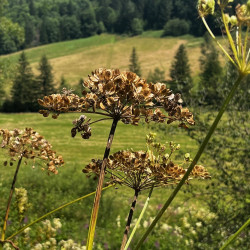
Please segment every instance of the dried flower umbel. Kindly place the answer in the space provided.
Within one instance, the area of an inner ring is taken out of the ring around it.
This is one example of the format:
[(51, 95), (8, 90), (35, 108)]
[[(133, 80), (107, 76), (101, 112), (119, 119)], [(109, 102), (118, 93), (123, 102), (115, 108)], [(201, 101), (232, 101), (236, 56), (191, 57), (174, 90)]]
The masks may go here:
[[(123, 249), (126, 243), (129, 230), (138, 195), (140, 191), (152, 188), (152, 186), (157, 187), (161, 187), (176, 184), (182, 179), (187, 170), (183, 167), (190, 162), (190, 154), (186, 153), (181, 164), (174, 163), (172, 159), (175, 151), (180, 149), (180, 145), (170, 142), (165, 144), (157, 143), (155, 140), (155, 135), (152, 133), (146, 136), (148, 151), (135, 151), (131, 150), (127, 151), (119, 151), (109, 156), (106, 165), (105, 174), (106, 172), (105, 178), (109, 180), (105, 183), (108, 185), (115, 184), (128, 186), (134, 190), (134, 198), (128, 218), (121, 249)], [(100, 175), (100, 172), (102, 161), (93, 159), (82, 171), (89, 177), (92, 175), (96, 176)], [(186, 182), (195, 177), (206, 179), (210, 178), (210, 176), (206, 169), (200, 165), (194, 166), (194, 168)], [(166, 153), (168, 147), (170, 152)]]
[(42, 136), (31, 128), (27, 128), (23, 130), (14, 129), (16, 130), (0, 129), (0, 144), (1, 148), (7, 150), (7, 154), (10, 159), (5, 161), (4, 164), (6, 167), (9, 161), (10, 165), (17, 161), (17, 167), (14, 175), (9, 197), (3, 226), (1, 240), (0, 242), (4, 242), (5, 238), (5, 234), (9, 212), (10, 205), (15, 186), (15, 184), (20, 166), (23, 159), (26, 164), (29, 159), (33, 162), (33, 168), (35, 164), (39, 164), (42, 166), (42, 170), (47, 170), (48, 174), (51, 173), (57, 174), (58, 172), (57, 168), (63, 165), (64, 163), (62, 156), (57, 156), (55, 151), (53, 151), (50, 143)]
[[(98, 184), (91, 219), (87, 247), (92, 250), (94, 233), (103, 183), (105, 166), (108, 156), (118, 121), (121, 121), (126, 124), (137, 125), (142, 117), (147, 123), (151, 121), (172, 123), (174, 121), (179, 121), (179, 127), (187, 127), (187, 125), (194, 125), (193, 114), (186, 108), (182, 108), (181, 104), (182, 102), (180, 94), (174, 94), (168, 89), (164, 83), (148, 83), (132, 72), (120, 72), (119, 70), (103, 69), (101, 68), (94, 71), (84, 83), (86, 90), (82, 91), (84, 96), (80, 97), (64, 89), (62, 94), (56, 94), (44, 97), (43, 100), (38, 100), (40, 105), (47, 109), (38, 111), (46, 117), (52, 112), (52, 117), (57, 118), (60, 113), (71, 112), (90, 113), (94, 113), (106, 116), (107, 117), (100, 120), (112, 119), (113, 121), (108, 140), (104, 155)], [(82, 139), (88, 139), (91, 135), (91, 130), (90, 125), (98, 121), (91, 122), (84, 116), (79, 116), (81, 117), (73, 122), (74, 126), (71, 131), (72, 137), (76, 136), (77, 132), (81, 132)], [(162, 113), (164, 109), (166, 114)]]

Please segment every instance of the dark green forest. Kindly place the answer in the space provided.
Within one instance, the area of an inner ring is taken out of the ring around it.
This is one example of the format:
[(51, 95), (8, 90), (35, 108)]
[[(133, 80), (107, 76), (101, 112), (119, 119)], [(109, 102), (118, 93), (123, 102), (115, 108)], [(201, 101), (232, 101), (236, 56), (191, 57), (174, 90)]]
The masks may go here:
[[(205, 30), (198, 16), (196, 9), (196, 1), (190, 0), (130, 0), (126, 1), (120, 0), (2, 0), (0, 6), (0, 54), (8, 54), (23, 49), (40, 45), (61, 41), (87, 37), (105, 32), (133, 36), (141, 34), (144, 30), (164, 30), (162, 35), (178, 36), (188, 33), (197, 36), (203, 35)], [(219, 22), (216, 17), (207, 21), (212, 22), (217, 29), (220, 34)]]

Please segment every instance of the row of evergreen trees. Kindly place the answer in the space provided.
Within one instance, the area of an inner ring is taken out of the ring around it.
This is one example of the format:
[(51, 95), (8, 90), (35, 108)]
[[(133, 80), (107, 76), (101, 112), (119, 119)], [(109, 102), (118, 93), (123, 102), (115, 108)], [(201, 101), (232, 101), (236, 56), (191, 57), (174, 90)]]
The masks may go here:
[(47, 57), (44, 55), (41, 59), (39, 65), (39, 75), (35, 76), (32, 71), (31, 67), (24, 52), (22, 52), (19, 59), (15, 77), (13, 83), (11, 91), (11, 99), (8, 99), (3, 103), (2, 110), (6, 112), (15, 112), (36, 111), (40, 108), (37, 102), (37, 99), (50, 94), (54, 93), (56, 90), (53, 79), (52, 68), (48, 61)]
[[(5, 54), (13, 52), (17, 50), (29, 47), (71, 39), (75, 39), (90, 36), (104, 32), (133, 35), (141, 34), (144, 30), (155, 29), (164, 29), (164, 34), (177, 36), (188, 33), (198, 36), (204, 34), (204, 28), (197, 16), (196, 5), (196, 1), (190, 0), (91, 0), (43, 0), (1, 0), (0, 7), (0, 54)], [(7, 25), (10, 29), (6, 29)]]
[[(185, 45), (180, 45), (172, 62), (169, 73), (170, 80), (166, 80), (165, 71), (157, 68), (149, 72), (146, 78), (148, 82), (164, 82), (175, 92), (181, 93), (185, 103), (191, 106), (197, 104), (204, 104), (214, 108), (220, 105), (221, 99), (226, 89), (230, 88), (229, 84), (230, 80), (228, 74), (233, 74), (233, 68), (229, 65), (226, 72), (222, 67), (219, 60), (219, 55), (213, 43), (208, 36), (205, 36), (204, 42), (201, 47), (200, 67), (201, 71), (199, 75), (198, 86), (194, 86), (193, 80), (191, 74), (190, 66)], [(56, 88), (53, 77), (52, 68), (46, 56), (45, 55), (41, 58), (38, 69), (40, 73), (38, 76), (34, 76), (24, 51), (20, 56), (11, 92), (11, 99), (5, 100), (2, 106), (2, 111), (7, 112), (36, 111), (39, 109), (37, 99), (47, 95), (61, 91), (63, 87), (70, 88), (63, 76), (58, 89)], [(129, 70), (136, 73), (141, 77), (141, 70), (138, 56), (135, 47), (132, 50), (130, 57), (130, 63), (128, 67)], [(80, 79), (78, 84), (74, 89), (76, 94), (81, 94), (83, 87), (83, 79)], [(196, 99), (196, 104), (191, 101)], [(4, 69), (2, 69), (2, 73), (4, 74)]]

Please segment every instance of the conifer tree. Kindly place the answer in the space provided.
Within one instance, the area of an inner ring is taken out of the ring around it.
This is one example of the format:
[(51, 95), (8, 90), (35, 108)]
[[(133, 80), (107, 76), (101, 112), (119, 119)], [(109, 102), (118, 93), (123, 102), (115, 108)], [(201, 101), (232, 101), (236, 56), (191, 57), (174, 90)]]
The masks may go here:
[(218, 51), (216, 49), (211, 39), (208, 35), (204, 35), (204, 42), (201, 47), (201, 51), (202, 55), (200, 59), (200, 67), (201, 71), (200, 75), (199, 92), (199, 96), (202, 97), (202, 101), (206, 104), (211, 105), (215, 105), (215, 106), (219, 104), (221, 98), (217, 87), (220, 83), (223, 75), (223, 69), (220, 64)]
[(53, 80), (52, 67), (49, 62), (46, 56), (47, 55), (43, 55), (40, 61), (39, 66), (40, 75), (37, 78), (38, 84), (40, 91), (39, 90), (41, 97), (49, 95), (55, 92), (55, 89), (53, 85)]
[(136, 54), (136, 49), (137, 48), (133, 47), (132, 52), (130, 58), (129, 70), (135, 73), (139, 76), (141, 76), (141, 72), (140, 65), (138, 59), (137, 52)]
[(165, 71), (160, 69), (159, 67), (156, 67), (153, 72), (150, 70), (147, 78), (147, 82), (152, 82), (154, 83), (159, 82), (163, 82), (165, 79)]
[(13, 86), (11, 92), (12, 95), (13, 111), (17, 112), (24, 111), (35, 111), (35, 107), (37, 94), (37, 90), (32, 70), (26, 56), (24, 52), (21, 53), (18, 63), (17, 72), (17, 73), (14, 80)]
[(176, 91), (180, 92), (187, 102), (190, 97), (190, 91), (192, 87), (192, 83), (191, 72), (188, 58), (186, 50), (184, 44), (180, 45), (177, 51), (171, 66), (170, 73), (171, 79), (172, 77), (172, 82), (171, 87)]

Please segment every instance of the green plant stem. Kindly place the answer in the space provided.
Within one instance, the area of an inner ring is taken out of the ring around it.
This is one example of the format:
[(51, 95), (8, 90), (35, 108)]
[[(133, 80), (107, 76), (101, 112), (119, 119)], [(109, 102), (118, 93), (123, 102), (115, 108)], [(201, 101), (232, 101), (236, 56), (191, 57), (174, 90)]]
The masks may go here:
[(244, 225), (242, 225), (242, 226), (235, 234), (231, 235), (227, 241), (225, 243), (220, 249), (221, 250), (225, 249), (228, 245), (232, 243), (235, 238), (248, 226), (250, 225), (250, 217)]
[(110, 151), (115, 132), (119, 119), (114, 117), (113, 121), (108, 139), (107, 144), (104, 155), (100, 172), (100, 174), (97, 187), (93, 206), (89, 226), (88, 236), (87, 243), (86, 248), (87, 246), (87, 250), (92, 250), (93, 247), (94, 237), (96, 225), (98, 215), (99, 207), (101, 196), (102, 188), (104, 180), (105, 172), (105, 168), (106, 164)]
[(129, 231), (130, 230), (130, 226), (133, 216), (133, 215), (135, 208), (139, 192), (139, 190), (135, 190), (134, 198), (132, 204), (131, 203), (131, 208), (129, 213), (124, 234), (121, 246), (121, 248), (119, 249), (124, 250), (127, 240)]
[[(69, 202), (51, 211), (47, 213), (30, 223), (23, 227), (19, 230), (7, 238), (7, 240), (9, 240), (11, 239), (22, 232), (27, 228), (30, 227), (36, 223), (40, 222), (42, 220), (52, 214), (70, 205), (88, 197), (95, 194), (97, 192), (93, 192), (86, 195)], [(110, 185), (106, 187), (101, 190), (105, 190), (115, 185)]]
[(149, 193), (143, 208), (137, 221), (134, 228), (133, 227), (133, 231), (132, 231), (130, 236), (125, 246), (124, 250), (127, 250), (135, 233), (146, 210), (148, 206), (149, 202), (150, 199), (154, 188), (154, 185), (152, 185), (152, 186)]
[(196, 155), (189, 167), (187, 171), (170, 196), (162, 208), (157, 215), (154, 220), (140, 240), (135, 248), (135, 249), (139, 249), (149, 234), (153, 229), (173, 200), (187, 179), (194, 167), (197, 163), (205, 148), (208, 143), (218, 124), (229, 103), (233, 97), (236, 92), (237, 89), (245, 75), (241, 73), (239, 73), (239, 75), (236, 81), (232, 87), (230, 92), (227, 97), (224, 101), (214, 121), (207, 134)]
[(202, 17), (202, 20), (206, 28), (211, 36), (215, 41), (217, 44), (222, 50), (229, 60), (238, 68), (238, 66), (237, 65), (231, 57), (224, 48), (219, 42), (214, 35), (207, 23), (204, 17)]
[(15, 185), (17, 178), (18, 173), (22, 160), (22, 154), (18, 162), (15, 173), (13, 178), (12, 185), (10, 191), (9, 197), (6, 210), (4, 222), (2, 231), (1, 240), (4, 241), (5, 239), (5, 234), (7, 227), (7, 222), (9, 214), (10, 208), (10, 206), (12, 198), (14, 191)]

